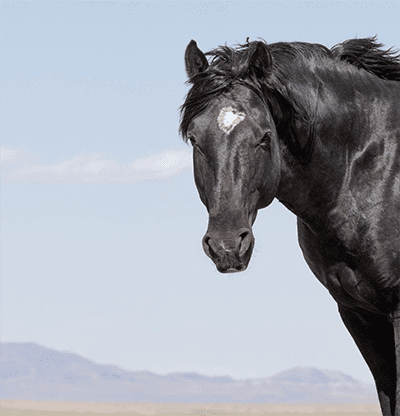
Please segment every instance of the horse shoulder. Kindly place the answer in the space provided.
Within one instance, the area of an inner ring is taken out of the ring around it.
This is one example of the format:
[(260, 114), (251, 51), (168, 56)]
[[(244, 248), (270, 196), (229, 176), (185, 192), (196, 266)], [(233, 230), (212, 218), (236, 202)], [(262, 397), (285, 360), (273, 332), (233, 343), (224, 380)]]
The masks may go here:
[(348, 252), (340, 242), (333, 238), (329, 238), (317, 234), (306, 224), (300, 219), (298, 219), (298, 234), (299, 244), (306, 262), (313, 273), (317, 278), (328, 290), (338, 304), (352, 309), (356, 308), (376, 313), (389, 313), (393, 305), (391, 301), (392, 294), (389, 293), (389, 302), (387, 292), (379, 288), (373, 276), (367, 276), (358, 265), (361, 260), (356, 258), (352, 253)]

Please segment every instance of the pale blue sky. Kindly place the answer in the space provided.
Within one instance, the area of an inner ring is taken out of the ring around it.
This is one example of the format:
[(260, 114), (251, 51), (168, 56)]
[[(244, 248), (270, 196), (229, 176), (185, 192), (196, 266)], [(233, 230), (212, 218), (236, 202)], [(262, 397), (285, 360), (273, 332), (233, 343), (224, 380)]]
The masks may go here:
[(372, 381), (367, 367), (339, 317), (335, 302), (309, 271), (298, 248), (294, 216), (277, 203), (260, 212), (255, 225), (256, 249), (247, 272), (221, 276), (201, 249), (201, 239), (207, 226), (207, 214), (197, 195), (192, 176), (190, 148), (178, 137), (179, 109), (187, 90), (183, 59), (186, 44), (193, 38), (204, 52), (224, 43), (230, 45), (261, 37), (270, 43), (278, 41), (302, 41), (322, 43), (329, 47), (348, 38), (378, 35), (378, 40), (388, 46), (400, 47), (400, 1), (300, 2), (289, 1), (257, 2), (157, 2), (1, 1), (1, 163), (2, 167), (1, 212), (2, 279), (1, 284), (1, 341), (31, 341), (53, 348), (74, 352), (101, 363), (112, 363), (130, 370), (148, 370), (163, 374), (176, 371), (194, 371), (207, 375), (229, 375), (236, 378), (268, 376), (293, 366), (313, 366), (344, 371), (361, 380)]

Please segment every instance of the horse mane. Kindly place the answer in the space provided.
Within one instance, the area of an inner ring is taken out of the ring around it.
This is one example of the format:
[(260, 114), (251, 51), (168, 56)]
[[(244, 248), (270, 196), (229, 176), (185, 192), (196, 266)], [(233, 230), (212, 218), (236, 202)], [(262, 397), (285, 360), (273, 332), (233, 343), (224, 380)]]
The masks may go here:
[(235, 48), (224, 45), (208, 52), (205, 55), (210, 57), (210, 66), (204, 71), (199, 73), (186, 82), (192, 86), (187, 95), (184, 103), (180, 108), (181, 114), (180, 133), (185, 141), (187, 141), (187, 130), (192, 119), (201, 114), (212, 100), (230, 89), (235, 82), (239, 82), (251, 88), (264, 100), (266, 89), (272, 92), (282, 92), (286, 89), (285, 82), (289, 74), (288, 67), (295, 59), (309, 59), (318, 57), (331, 56), (329, 49), (321, 45), (298, 42), (290, 43), (281, 42), (269, 45), (264, 41), (260, 42), (267, 47), (273, 58), (273, 68), (270, 67), (271, 79), (267, 82), (251, 75), (250, 70), (250, 60), (260, 41), (254, 41), (244, 44), (240, 44)]
[[(187, 95), (184, 104), (180, 107), (181, 119), (179, 131), (183, 138), (187, 142), (187, 133), (190, 122), (204, 111), (210, 102), (222, 93), (230, 90), (236, 82), (246, 85), (258, 94), (263, 101), (268, 104), (274, 117), (274, 106), (279, 105), (285, 118), (280, 120), (276, 119), (278, 134), (284, 138), (290, 151), (303, 163), (307, 163), (311, 156), (314, 142), (312, 138), (314, 121), (309, 113), (308, 94), (303, 94), (304, 102), (295, 101), (289, 87), (294, 86), (302, 82), (311, 82), (310, 69), (332, 62), (339, 64), (345, 62), (359, 69), (364, 70), (382, 79), (400, 81), (400, 57), (391, 49), (381, 50), (382, 44), (377, 43), (375, 38), (370, 38), (349, 40), (337, 45), (330, 49), (322, 45), (302, 42), (282, 42), (267, 44), (264, 40), (249, 42), (238, 45), (234, 48), (223, 45), (204, 54), (210, 57), (209, 67), (204, 71), (197, 74), (186, 82), (192, 85)], [(255, 76), (251, 68), (251, 57), (261, 42), (272, 56), (272, 63), (270, 67), (263, 70), (263, 76)], [(312, 137), (302, 144), (296, 134), (296, 126), (300, 120), (310, 130), (303, 132), (305, 137)]]
[(382, 50), (383, 44), (376, 42), (376, 36), (371, 38), (357, 39), (348, 40), (340, 44), (336, 45), (331, 49), (332, 53), (335, 58), (349, 63), (355, 66), (359, 69), (363, 69), (370, 73), (375, 75), (382, 79), (400, 81), (400, 55), (398, 54), (391, 48), (387, 50)]

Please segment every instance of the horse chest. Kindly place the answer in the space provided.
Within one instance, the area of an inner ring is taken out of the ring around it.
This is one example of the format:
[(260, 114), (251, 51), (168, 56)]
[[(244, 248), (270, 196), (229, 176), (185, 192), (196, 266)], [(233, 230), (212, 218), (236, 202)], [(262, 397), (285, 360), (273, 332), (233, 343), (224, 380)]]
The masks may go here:
[(398, 287), (382, 279), (385, 268), (377, 263), (373, 256), (364, 253), (349, 254), (343, 246), (328, 240), (323, 242), (303, 223), (298, 221), (299, 241), (303, 254), (308, 265), (319, 281), (323, 284), (338, 303), (349, 308), (358, 308), (377, 313), (389, 313), (392, 308), (396, 306)]
[(378, 313), (385, 312), (382, 308), (386, 303), (382, 297), (377, 291), (373, 284), (366, 279), (358, 270), (354, 270), (345, 263), (339, 263), (326, 268), (323, 275), (324, 284), (335, 299), (340, 304), (352, 308), (357, 307)]

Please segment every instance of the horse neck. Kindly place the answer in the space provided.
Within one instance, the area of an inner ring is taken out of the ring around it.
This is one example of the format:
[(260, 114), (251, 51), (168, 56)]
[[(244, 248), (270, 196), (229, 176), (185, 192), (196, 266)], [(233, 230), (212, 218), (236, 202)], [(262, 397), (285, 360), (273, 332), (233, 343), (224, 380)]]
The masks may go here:
[[(343, 189), (343, 185), (346, 177), (349, 173), (349, 161), (355, 153), (359, 152), (367, 146), (367, 141), (371, 134), (371, 117), (377, 118), (376, 112), (389, 108), (387, 97), (395, 103), (400, 91), (400, 83), (381, 80), (374, 76), (351, 68), (351, 76), (344, 76), (338, 77), (338, 73), (334, 74), (328, 72), (319, 74), (319, 81), (316, 87), (310, 87), (309, 97), (316, 97), (314, 108), (310, 103), (308, 113), (309, 118), (314, 124), (312, 129), (302, 127), (297, 131), (301, 135), (303, 131), (313, 131), (315, 137), (306, 139), (315, 141), (312, 155), (308, 163), (301, 163), (296, 156), (291, 153), (286, 144), (281, 143), (282, 159), (281, 179), (276, 198), (301, 219), (317, 231), (326, 230), (327, 224), (326, 218), (330, 210), (334, 208)], [(295, 90), (291, 92), (295, 100), (299, 92)]]

